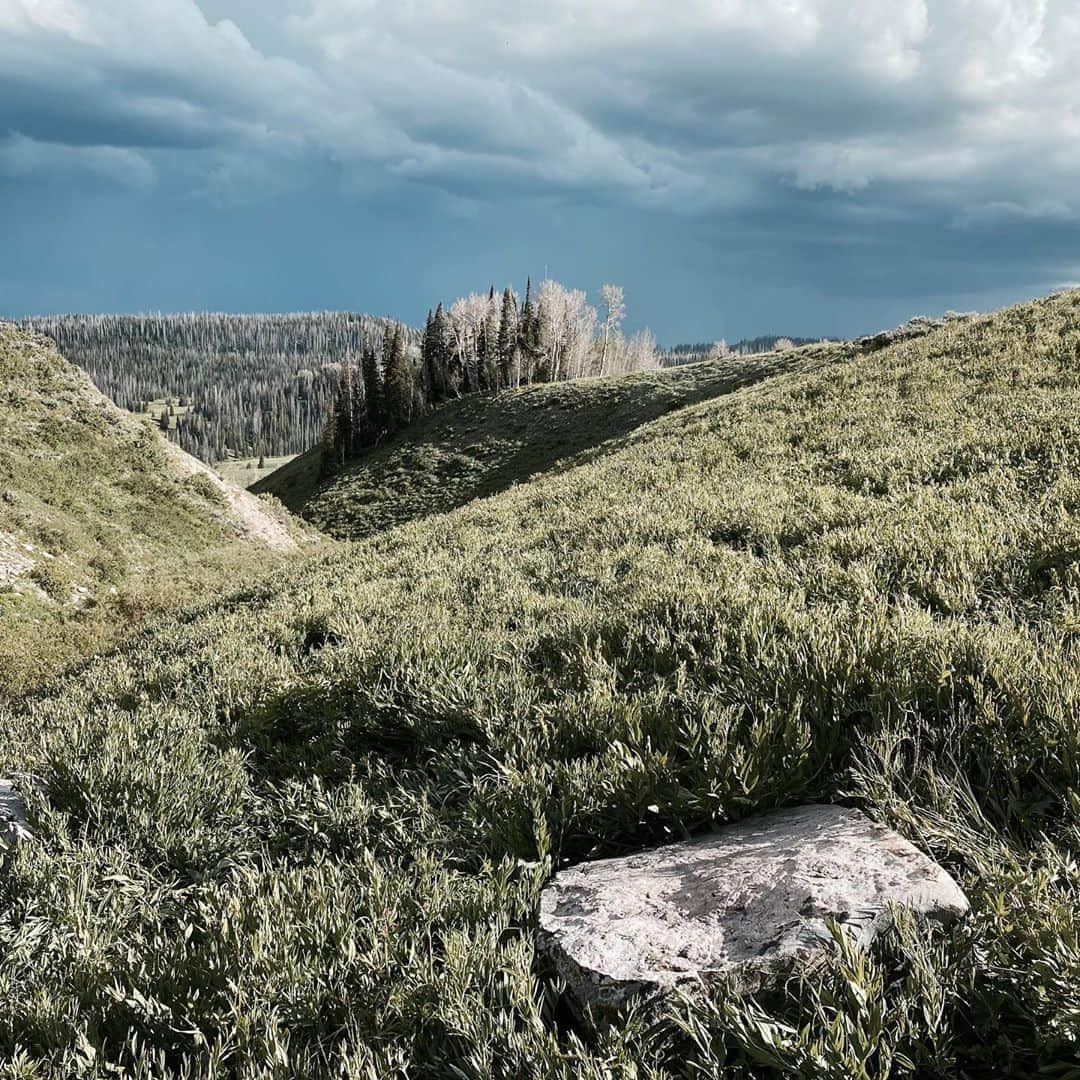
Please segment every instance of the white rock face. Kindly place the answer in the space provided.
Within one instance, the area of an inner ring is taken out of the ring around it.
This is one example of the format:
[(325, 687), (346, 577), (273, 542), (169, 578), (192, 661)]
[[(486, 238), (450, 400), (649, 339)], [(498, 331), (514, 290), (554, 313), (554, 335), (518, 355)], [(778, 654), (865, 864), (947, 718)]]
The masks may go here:
[(949, 922), (969, 911), (968, 901), (950, 874), (900, 836), (857, 811), (829, 805), (807, 805), (756, 816), (697, 839), (624, 857), (582, 864), (557, 874), (541, 894), (540, 948), (566, 980), (578, 1004), (605, 1013), (639, 994), (654, 994), (683, 984), (729, 978), (750, 992), (787, 974), (796, 964), (832, 941), (825, 922), (830, 917), (850, 931), (861, 945), (868, 945), (888, 924), (887, 904), (901, 904), (927, 917)]

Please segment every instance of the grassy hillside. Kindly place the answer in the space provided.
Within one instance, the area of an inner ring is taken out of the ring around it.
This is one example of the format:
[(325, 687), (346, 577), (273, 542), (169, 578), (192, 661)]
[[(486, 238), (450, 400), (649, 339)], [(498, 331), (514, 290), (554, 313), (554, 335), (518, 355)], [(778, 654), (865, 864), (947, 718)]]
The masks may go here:
[[(1080, 1045), (1080, 667), (1080, 294), (1073, 293), (688, 405), (642, 427), (603, 455), (291, 567), (186, 619), (173, 621), (0, 714), (2, 767), (39, 773), (52, 795), (31, 800), (40, 842), (23, 847), (0, 883), (0, 1045), (30, 1075), (103, 1075), (107, 1064), (150, 1075), (425, 1077), (1074, 1076)], [(903, 922), (869, 960), (844, 951), (779, 997), (678, 1002), (657, 1022), (632, 1014), (599, 1035), (575, 1024), (533, 952), (540, 885), (562, 863), (662, 842), (769, 807), (815, 798), (859, 806), (935, 855), (959, 878), (974, 905), (969, 919), (951, 931)]]
[(32, 685), (43, 675), (111, 641), (117, 633), (151, 614), (174, 608), (227, 581), (233, 585), (270, 561), (240, 534), (245, 531), (222, 492), (203, 475), (187, 475), (155, 431), (116, 408), (94, 388), (86, 376), (65, 362), (48, 340), (0, 323), (0, 586), (0, 694)]
[(397, 524), (452, 509), (543, 473), (568, 469), (613, 449), (618, 440), (660, 416), (784, 372), (807, 370), (851, 353), (849, 346), (815, 346), (783, 353), (694, 364), (672, 370), (526, 387), (493, 395), (469, 395), (443, 406), (392, 437), (328, 481), (319, 482), (319, 447), (250, 487), (252, 491), (270, 493), (335, 537), (356, 539)]
[(272, 495), (291, 511), (300, 514), (320, 482), (322, 451), (320, 444), (286, 461), (268, 474), (259, 478), (247, 486), (252, 493)]

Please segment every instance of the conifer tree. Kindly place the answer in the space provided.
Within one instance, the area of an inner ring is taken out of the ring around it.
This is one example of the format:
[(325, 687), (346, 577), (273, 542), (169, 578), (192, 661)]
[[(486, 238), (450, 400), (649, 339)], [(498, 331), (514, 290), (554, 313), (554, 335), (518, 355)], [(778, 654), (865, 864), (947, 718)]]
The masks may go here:
[(434, 341), (434, 334), (433, 330), (434, 318), (433, 312), (429, 308), (421, 344), (421, 369), (419, 377), (425, 388), (425, 404), (429, 404), (433, 399), (434, 395), (433, 388), (432, 372)]
[(425, 359), (431, 404), (437, 403), (445, 399), (448, 390), (450, 361), (449, 348), (449, 333), (446, 316), (442, 303), (439, 303), (433, 316), (430, 328), (430, 341)]
[(507, 287), (503, 294), (498, 337), (498, 352), (500, 384), (503, 388), (517, 385), (519, 381), (519, 368), (517, 339), (518, 333), (518, 316), (516, 302), (513, 292)]
[(350, 442), (347, 451), (347, 456), (351, 458), (358, 455), (366, 442), (369, 426), (367, 422), (366, 400), (363, 373), (354, 366), (351, 387), (352, 394), (351, 409), (352, 425)]
[(356, 422), (353, 411), (355, 403), (354, 388), (354, 370), (352, 364), (347, 361), (342, 365), (338, 396), (336, 404), (337, 420), (335, 447), (335, 464), (340, 467), (349, 459), (354, 442)]
[(525, 369), (521, 381), (528, 383), (536, 380), (536, 365), (542, 349), (539, 314), (532, 300), (531, 277), (527, 281), (526, 295), (519, 326), (519, 346), (522, 364)]
[(369, 337), (364, 344), (362, 359), (362, 371), (367, 415), (372, 439), (385, 427), (384, 400), (382, 378), (373, 341)]
[(488, 358), (487, 353), (486, 320), (479, 327), (476, 340), (475, 359), (475, 365), (476, 379), (474, 389), (480, 391), (487, 389), (486, 382), (486, 375)]
[(321, 448), (320, 469), (320, 476), (325, 477), (330, 475), (336, 470), (337, 448), (338, 444), (337, 431), (337, 411), (335, 407), (329, 412), (324, 429)]
[(386, 419), (388, 427), (392, 430), (409, 422), (411, 418), (411, 402), (412, 388), (402, 329), (399, 324), (386, 339), (387, 345), (384, 352), (384, 383)]

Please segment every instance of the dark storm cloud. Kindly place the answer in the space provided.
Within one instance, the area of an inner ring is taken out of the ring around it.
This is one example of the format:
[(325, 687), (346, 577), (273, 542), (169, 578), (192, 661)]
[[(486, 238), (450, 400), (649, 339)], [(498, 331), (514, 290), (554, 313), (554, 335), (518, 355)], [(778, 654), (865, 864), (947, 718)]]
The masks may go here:
[[(42, 307), (42, 296), (68, 307), (376, 306), (416, 321), (436, 295), (550, 270), (573, 284), (595, 288), (603, 278), (627, 284), (633, 316), (668, 338), (756, 332), (848, 332), (911, 311), (1000, 301), (1079, 277), (1076, 252), (1080, 158), (1080, 16), (1068, 0), (695, 0), (661, 6), (650, 0), (550, 0), (545, 5), (511, 6), (497, 0), (264, 0), (0, 0), (0, 220), (13, 252), (0, 275), (0, 312)], [(44, 224), (65, 220), (79, 260), (60, 274), (56, 247), (35, 242)], [(151, 253), (172, 247), (190, 271), (144, 265)]]

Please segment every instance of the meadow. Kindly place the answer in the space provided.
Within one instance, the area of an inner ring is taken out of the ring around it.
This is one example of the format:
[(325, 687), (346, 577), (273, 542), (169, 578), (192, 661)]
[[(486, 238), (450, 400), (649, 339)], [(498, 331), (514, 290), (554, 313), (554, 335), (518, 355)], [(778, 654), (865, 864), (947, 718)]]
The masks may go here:
[(214, 467), (217, 472), (230, 482), (242, 488), (252, 487), (260, 481), (295, 460), (296, 455), (286, 455), (277, 457), (263, 456), (230, 458), (217, 462)]
[[(455, 438), (423, 426), (331, 482), (312, 516), (364, 539), (289, 563), (234, 593), (168, 620), (0, 711), (0, 769), (40, 775), (50, 796), (27, 793), (38, 841), (21, 846), (0, 879), (0, 1076), (487, 1077), (1076, 1077), (1080, 1031), (1080, 523), (1080, 293), (1066, 293), (866, 354), (820, 346), (776, 356), (772, 370), (736, 378), (722, 360), (650, 376), (543, 387), (442, 409), (422, 423), (452, 425)], [(949, 868), (972, 900), (972, 915), (949, 931), (900, 918), (880, 949), (863, 956), (844, 945), (774, 995), (677, 998), (659, 1014), (632, 1011), (601, 1032), (577, 1021), (534, 952), (538, 891), (558, 866), (696, 834), (763, 809), (814, 799), (856, 806), (898, 830)], [(621, 387), (672, 388), (673, 404), (606, 427)], [(465, 431), (455, 407), (502, 417), (514, 445), (483, 448), (488, 430)], [(377, 491), (369, 476), (380, 461), (416, 487)], [(549, 420), (565, 409), (594, 419), (553, 436)], [(433, 461), (430, 483), (409, 463)]]

